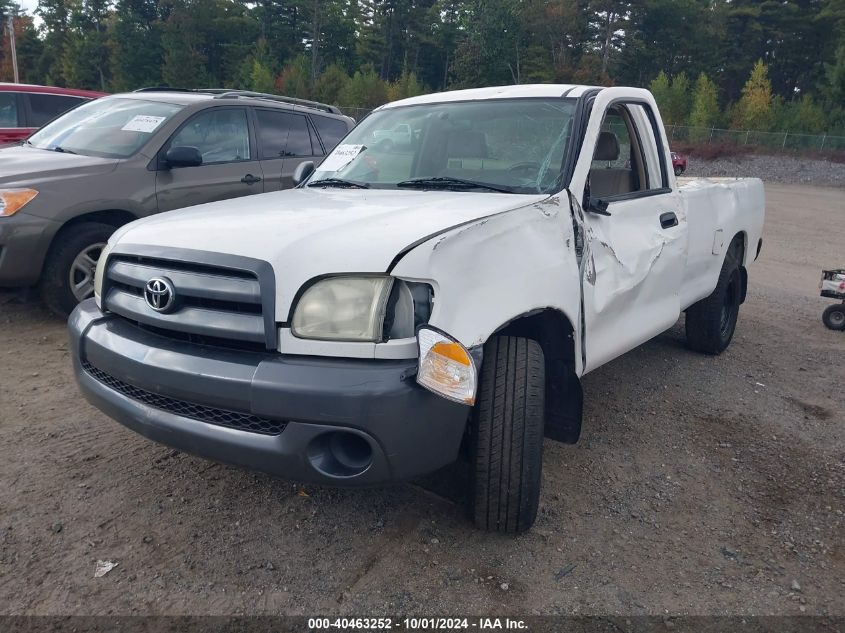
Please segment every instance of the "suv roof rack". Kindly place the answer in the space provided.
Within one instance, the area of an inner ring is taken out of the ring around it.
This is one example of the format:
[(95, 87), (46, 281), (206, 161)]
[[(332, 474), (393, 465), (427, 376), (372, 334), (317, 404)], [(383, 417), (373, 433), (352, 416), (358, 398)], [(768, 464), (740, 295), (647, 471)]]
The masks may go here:
[(334, 114), (343, 114), (338, 107), (317, 102), (303, 99), (245, 90), (212, 91), (208, 89), (206, 92), (213, 93), (216, 99), (239, 98), (254, 98), (263, 99), (307, 107), (324, 111)]
[(144, 87), (136, 89), (131, 92), (137, 93), (144, 92), (200, 92), (193, 89), (165, 86), (151, 86), (149, 87)]
[(146, 92), (179, 92), (211, 95), (216, 99), (256, 98), (268, 100), (321, 110), (329, 113), (343, 115), (338, 107), (318, 102), (303, 99), (253, 91), (222, 88), (203, 88), (195, 89), (163, 86), (141, 87), (133, 91), (137, 93)]

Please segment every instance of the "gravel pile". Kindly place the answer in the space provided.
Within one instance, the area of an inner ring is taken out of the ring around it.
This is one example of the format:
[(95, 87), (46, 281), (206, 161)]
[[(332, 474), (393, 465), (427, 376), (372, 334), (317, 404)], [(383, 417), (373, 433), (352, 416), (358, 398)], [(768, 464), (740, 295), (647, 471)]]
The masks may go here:
[(830, 162), (830, 161), (789, 156), (748, 155), (748, 156), (729, 157), (712, 160), (705, 160), (690, 156), (687, 172), (683, 175), (706, 177), (717, 176), (740, 177), (757, 177), (764, 181), (791, 184), (803, 184), (823, 186), (845, 187), (845, 164)]

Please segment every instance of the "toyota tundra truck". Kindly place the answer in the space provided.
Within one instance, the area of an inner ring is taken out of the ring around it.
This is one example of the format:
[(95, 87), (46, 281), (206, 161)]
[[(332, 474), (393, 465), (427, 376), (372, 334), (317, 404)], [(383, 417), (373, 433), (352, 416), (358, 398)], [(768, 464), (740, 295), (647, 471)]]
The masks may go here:
[[(302, 481), (334, 485), (377, 485), (414, 478), (465, 457), (471, 462), (470, 514), (479, 529), (512, 533), (529, 529), (538, 511), (544, 438), (574, 444), (582, 431), (582, 376), (672, 327), (684, 312), (688, 347), (704, 354), (718, 355), (730, 345), (747, 289), (747, 269), (761, 251), (765, 193), (759, 179), (677, 180), (661, 119), (652, 94), (643, 89), (556, 85), (519, 85), (428, 94), (383, 105), (352, 130), (318, 167), (306, 162), (297, 169), (295, 189), (212, 203), (139, 220), (117, 229), (97, 261), (94, 297), (81, 303), (69, 318), (75, 374), (85, 397), (109, 416), (150, 439), (193, 454)], [(416, 131), (409, 145), (382, 151), (375, 132), (404, 125)]]

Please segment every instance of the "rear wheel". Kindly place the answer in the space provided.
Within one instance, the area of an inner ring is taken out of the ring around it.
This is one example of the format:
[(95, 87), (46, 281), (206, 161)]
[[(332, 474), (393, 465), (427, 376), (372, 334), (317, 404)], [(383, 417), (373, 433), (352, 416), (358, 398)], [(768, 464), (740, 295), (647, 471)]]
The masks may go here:
[(94, 291), (94, 272), (100, 255), (115, 227), (100, 223), (82, 223), (63, 230), (56, 238), (43, 270), (40, 288), (42, 300), (53, 311), (61, 316), (66, 317), (79, 302), (92, 296)]
[(729, 346), (735, 331), (742, 295), (742, 277), (738, 261), (733, 251), (727, 254), (715, 289), (711, 295), (696, 303), (687, 310), (686, 319), (686, 336), (689, 347), (696, 351), (713, 355), (719, 354)]
[(472, 418), (471, 436), (472, 472), (471, 504), (474, 524), (482, 530), (515, 533), (529, 529), (536, 519), (541, 484), (545, 373), (543, 352), (536, 341), (519, 337), (493, 337), (485, 346), (478, 397)]
[(823, 313), (822, 319), (825, 326), (832, 330), (845, 331), (845, 303), (833, 305), (826, 308)]

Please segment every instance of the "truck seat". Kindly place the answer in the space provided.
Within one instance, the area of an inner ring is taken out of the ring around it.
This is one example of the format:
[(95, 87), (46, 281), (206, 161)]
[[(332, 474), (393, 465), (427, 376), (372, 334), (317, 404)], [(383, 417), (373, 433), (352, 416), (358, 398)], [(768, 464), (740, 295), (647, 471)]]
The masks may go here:
[[(594, 167), (589, 171), (590, 193), (592, 197), (598, 198), (633, 192), (633, 173), (631, 169), (607, 167)], [(593, 160), (612, 162), (619, 159), (620, 149), (617, 137), (613, 132), (601, 131), (597, 142)]]

